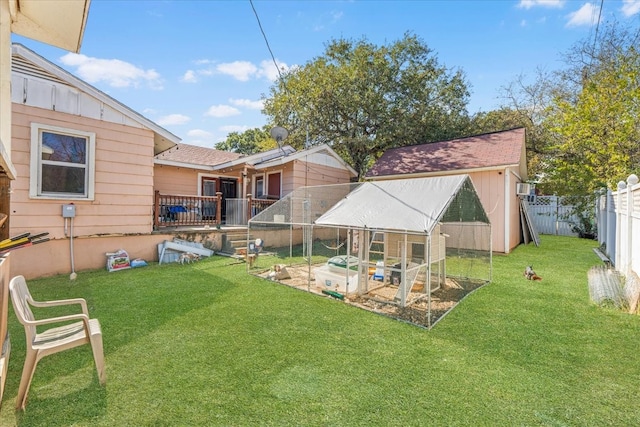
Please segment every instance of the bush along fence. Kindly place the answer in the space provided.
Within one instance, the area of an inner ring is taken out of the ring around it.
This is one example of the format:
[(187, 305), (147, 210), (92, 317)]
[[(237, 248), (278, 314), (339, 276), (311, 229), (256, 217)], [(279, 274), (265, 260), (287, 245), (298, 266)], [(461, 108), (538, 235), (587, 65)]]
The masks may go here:
[(609, 190), (598, 198), (596, 208), (596, 216), (598, 231), (598, 240), (600, 244), (600, 251), (607, 255), (611, 264), (623, 277), (621, 291), (625, 294), (632, 312), (637, 311), (638, 296), (640, 292), (640, 188), (638, 177), (633, 174), (628, 177), (627, 182), (620, 181), (615, 192)]

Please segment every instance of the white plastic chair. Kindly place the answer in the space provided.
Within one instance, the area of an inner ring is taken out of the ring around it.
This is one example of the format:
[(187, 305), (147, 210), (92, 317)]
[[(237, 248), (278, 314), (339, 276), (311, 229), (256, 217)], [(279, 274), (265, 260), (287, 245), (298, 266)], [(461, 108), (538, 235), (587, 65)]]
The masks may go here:
[[(101, 329), (98, 319), (89, 319), (86, 301), (80, 298), (42, 302), (35, 301), (30, 294), (24, 277), (20, 275), (11, 279), (9, 286), (13, 307), (19, 322), (24, 325), (26, 337), (26, 355), (16, 403), (16, 409), (25, 409), (28, 391), (38, 361), (48, 355), (89, 343), (91, 344), (100, 384), (104, 385), (106, 380), (104, 365), (103, 347)], [(50, 307), (73, 304), (80, 304), (83, 313), (36, 320), (30, 307)], [(36, 327), (56, 323), (65, 323), (60, 326), (50, 328), (40, 333), (37, 332)]]

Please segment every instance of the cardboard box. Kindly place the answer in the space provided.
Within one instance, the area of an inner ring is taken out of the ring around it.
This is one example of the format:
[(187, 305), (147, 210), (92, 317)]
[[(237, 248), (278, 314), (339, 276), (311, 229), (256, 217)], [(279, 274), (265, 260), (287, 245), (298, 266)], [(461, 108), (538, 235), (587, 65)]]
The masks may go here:
[(107, 253), (107, 269), (109, 272), (127, 269), (131, 267), (129, 257), (127, 252), (123, 250), (118, 251), (113, 253)]

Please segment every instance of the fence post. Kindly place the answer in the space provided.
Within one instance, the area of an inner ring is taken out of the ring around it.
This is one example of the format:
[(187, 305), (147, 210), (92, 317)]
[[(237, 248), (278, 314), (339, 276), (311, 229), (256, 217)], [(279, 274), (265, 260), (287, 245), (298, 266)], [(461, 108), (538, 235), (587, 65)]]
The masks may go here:
[(221, 210), (222, 204), (222, 192), (216, 192), (216, 199), (217, 197), (216, 206), (216, 225), (220, 225), (221, 223)]
[(622, 255), (621, 252), (622, 238), (621, 233), (623, 212), (622, 211), (622, 193), (626, 188), (626, 183), (623, 181), (619, 181), (617, 185), (617, 191), (616, 214), (616, 256), (615, 265), (622, 267), (621, 262)]
[(253, 194), (249, 193), (247, 195), (247, 223), (252, 217), (251, 213), (252, 209), (252, 195)]
[(633, 196), (632, 187), (638, 183), (638, 178), (635, 174), (631, 174), (627, 179), (627, 262), (625, 266), (625, 275), (630, 276), (632, 272), (632, 266), (633, 232)]

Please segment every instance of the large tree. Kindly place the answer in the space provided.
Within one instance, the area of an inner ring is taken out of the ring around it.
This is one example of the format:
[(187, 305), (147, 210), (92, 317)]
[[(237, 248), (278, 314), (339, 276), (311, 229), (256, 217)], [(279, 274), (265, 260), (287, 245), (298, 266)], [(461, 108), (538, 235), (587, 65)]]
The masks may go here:
[(640, 63), (637, 47), (640, 40), (640, 31), (622, 27), (615, 21), (604, 27), (597, 38), (585, 38), (562, 54), (563, 68), (550, 71), (538, 71), (531, 82), (522, 75), (503, 89), (506, 108), (528, 118), (527, 133), (527, 150), (530, 172), (543, 178), (538, 187), (547, 193), (571, 196), (577, 200), (604, 186), (615, 188), (616, 181), (638, 171), (640, 130), (637, 119), (640, 99), (638, 91)]
[(239, 132), (232, 132), (228, 135), (226, 140), (216, 144), (215, 148), (219, 150), (229, 151), (249, 155), (277, 147), (276, 141), (271, 138), (269, 131), (268, 132), (265, 126), (263, 129), (257, 128), (249, 129), (241, 133)]
[(323, 54), (304, 65), (286, 72), (270, 89), (270, 97), (265, 98), (265, 112), (275, 124), (286, 127), (291, 134), (286, 142), (298, 148), (308, 145), (328, 143), (362, 176), (382, 152), (391, 147), (434, 141), (458, 136), (468, 124), (466, 107), (469, 95), (466, 79), (462, 71), (449, 69), (439, 63), (431, 49), (415, 35), (405, 34), (404, 38), (385, 46), (377, 46), (364, 39), (356, 41), (341, 39), (331, 41)]
[(579, 45), (567, 58), (572, 61), (568, 72), (561, 74), (562, 81), (575, 88), (573, 92), (557, 95), (549, 107), (548, 127), (552, 132), (552, 155), (547, 172), (547, 179), (554, 184), (558, 194), (589, 194), (603, 187), (615, 188), (618, 181), (623, 180), (631, 173), (638, 173), (640, 169), (640, 54), (637, 47), (640, 40), (640, 30), (631, 31), (613, 26), (608, 27), (601, 37), (596, 42)]

